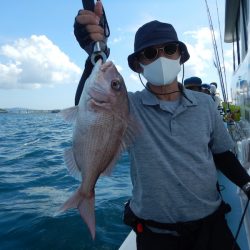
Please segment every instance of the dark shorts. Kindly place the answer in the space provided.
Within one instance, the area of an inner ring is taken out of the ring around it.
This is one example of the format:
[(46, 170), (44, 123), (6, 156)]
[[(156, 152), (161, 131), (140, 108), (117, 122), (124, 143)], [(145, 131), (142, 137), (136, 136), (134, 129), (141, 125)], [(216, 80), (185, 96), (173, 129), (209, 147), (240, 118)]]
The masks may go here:
[[(203, 225), (198, 229), (189, 234), (182, 236), (175, 236), (168, 234), (161, 234), (152, 232), (145, 230), (141, 233), (137, 233), (137, 239), (136, 237), (137, 245), (137, 250), (231, 250), (234, 243), (234, 239), (225, 219), (221, 219), (214, 222), (213, 225)], [(240, 249), (237, 244), (233, 250), (238, 250)]]

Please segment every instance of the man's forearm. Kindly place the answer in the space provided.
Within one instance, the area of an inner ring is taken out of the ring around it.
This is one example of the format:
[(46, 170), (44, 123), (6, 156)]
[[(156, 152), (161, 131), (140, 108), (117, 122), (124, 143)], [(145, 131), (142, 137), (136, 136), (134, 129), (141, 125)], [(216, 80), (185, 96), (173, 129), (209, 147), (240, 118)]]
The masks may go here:
[(250, 182), (250, 177), (237, 158), (232, 152), (228, 151), (225, 152), (220, 154), (217, 154), (213, 155), (216, 166), (225, 176), (235, 184), (241, 188), (248, 182)]

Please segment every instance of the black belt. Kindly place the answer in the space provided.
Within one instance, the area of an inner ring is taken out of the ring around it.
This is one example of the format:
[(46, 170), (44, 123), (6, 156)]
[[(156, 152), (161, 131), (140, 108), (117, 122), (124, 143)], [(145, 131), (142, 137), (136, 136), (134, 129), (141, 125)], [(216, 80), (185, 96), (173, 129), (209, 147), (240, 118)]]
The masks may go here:
[(130, 208), (129, 203), (128, 201), (125, 206), (124, 215), (123, 219), (124, 223), (132, 227), (135, 231), (136, 232), (141, 231), (141, 229), (144, 226), (167, 230), (174, 231), (178, 232), (180, 234), (184, 234), (187, 232), (191, 232), (197, 230), (203, 222), (204, 223), (209, 222), (218, 218), (223, 216), (231, 210), (230, 205), (225, 203), (226, 202), (222, 202), (218, 209), (213, 213), (201, 219), (191, 221), (174, 223), (162, 223), (151, 220), (145, 220), (136, 216)]

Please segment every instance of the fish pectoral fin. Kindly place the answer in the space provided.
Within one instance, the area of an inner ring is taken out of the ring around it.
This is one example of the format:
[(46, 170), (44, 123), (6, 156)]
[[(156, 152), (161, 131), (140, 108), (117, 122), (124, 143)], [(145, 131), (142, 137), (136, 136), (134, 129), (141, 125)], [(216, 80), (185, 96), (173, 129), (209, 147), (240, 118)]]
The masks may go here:
[(117, 150), (113, 158), (109, 163), (107, 167), (105, 169), (101, 174), (103, 177), (103, 175), (106, 176), (110, 176), (115, 165), (119, 158), (122, 151), (122, 146), (120, 146)]
[(65, 150), (64, 155), (64, 160), (68, 169), (69, 173), (76, 179), (80, 181), (82, 180), (81, 172), (80, 171), (75, 160), (72, 148)]
[(66, 109), (61, 110), (60, 113), (66, 121), (70, 122), (74, 122), (76, 119), (78, 110), (78, 106), (74, 106)]
[(128, 146), (132, 144), (134, 141), (137, 135), (142, 132), (142, 127), (134, 117), (130, 116), (128, 121), (128, 125), (126, 129), (125, 133), (123, 137), (122, 144), (122, 151), (126, 150)]
[(95, 204), (95, 195), (94, 195), (90, 198), (83, 198), (80, 202), (78, 206), (78, 209), (82, 218), (85, 222), (89, 228), (93, 241), (95, 237), (95, 212), (94, 208)]
[(113, 158), (105, 169), (101, 174), (102, 175), (111, 175), (113, 168), (118, 160), (122, 152), (126, 151), (129, 145), (130, 145), (134, 142), (135, 138), (141, 131), (141, 127), (138, 123), (134, 118), (130, 116), (129, 119), (127, 127), (124, 133), (119, 140), (120, 140), (119, 146), (118, 146)]

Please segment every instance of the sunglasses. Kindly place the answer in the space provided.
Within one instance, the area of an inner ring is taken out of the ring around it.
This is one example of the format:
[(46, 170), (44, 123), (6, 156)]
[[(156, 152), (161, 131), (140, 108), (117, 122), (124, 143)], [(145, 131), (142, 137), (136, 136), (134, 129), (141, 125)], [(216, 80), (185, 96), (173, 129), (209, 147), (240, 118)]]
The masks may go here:
[(140, 54), (144, 59), (149, 60), (154, 60), (158, 57), (159, 53), (160, 49), (161, 50), (165, 53), (166, 56), (170, 56), (176, 53), (176, 52), (178, 48), (178, 44), (176, 43), (169, 43), (162, 47), (149, 47), (144, 49)]

